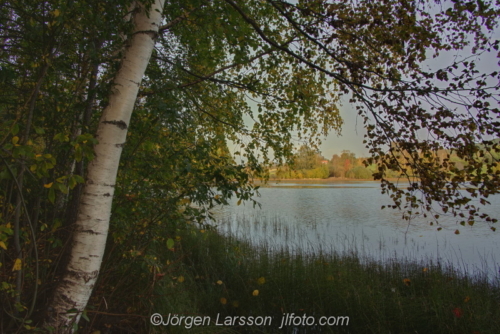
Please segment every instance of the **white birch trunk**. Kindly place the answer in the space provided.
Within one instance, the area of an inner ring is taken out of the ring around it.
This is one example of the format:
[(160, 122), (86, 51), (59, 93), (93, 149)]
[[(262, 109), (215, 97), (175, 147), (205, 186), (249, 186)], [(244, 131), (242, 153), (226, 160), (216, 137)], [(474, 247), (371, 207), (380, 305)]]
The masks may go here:
[[(78, 323), (81, 313), (86, 306), (99, 273), (107, 238), (115, 184), (121, 153), (126, 140), (128, 127), (141, 82), (153, 50), (161, 21), (164, 0), (155, 0), (149, 12), (138, 1), (133, 17), (135, 29), (133, 34), (127, 42), (120, 68), (114, 79), (108, 106), (104, 109), (97, 131), (97, 138), (99, 142), (95, 147), (95, 158), (89, 165), (86, 181), (79, 207), (78, 216), (73, 235), (70, 258), (62, 280), (56, 289), (46, 319), (46, 325), (55, 328), (59, 332), (72, 332), (73, 323)], [(77, 311), (68, 314), (71, 309)]]

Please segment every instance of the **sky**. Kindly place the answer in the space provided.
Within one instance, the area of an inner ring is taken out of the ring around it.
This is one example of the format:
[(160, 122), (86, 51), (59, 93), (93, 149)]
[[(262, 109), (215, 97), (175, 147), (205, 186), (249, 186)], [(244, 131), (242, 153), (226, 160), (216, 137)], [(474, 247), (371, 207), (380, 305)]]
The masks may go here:
[(348, 150), (355, 153), (356, 157), (369, 157), (368, 150), (363, 143), (364, 138), (363, 137), (366, 132), (363, 126), (363, 120), (351, 106), (346, 103), (339, 108), (344, 123), (342, 127), (341, 135), (339, 136), (334, 132), (330, 133), (323, 141), (322, 145), (319, 147), (322, 154), (326, 159), (330, 160), (334, 154), (339, 154), (344, 150)]

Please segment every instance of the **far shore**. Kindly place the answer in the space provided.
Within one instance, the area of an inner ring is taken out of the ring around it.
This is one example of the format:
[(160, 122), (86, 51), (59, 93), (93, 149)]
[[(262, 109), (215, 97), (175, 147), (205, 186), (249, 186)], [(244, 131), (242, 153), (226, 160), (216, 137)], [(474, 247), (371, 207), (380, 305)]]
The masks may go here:
[[(340, 177), (330, 177), (325, 179), (319, 178), (300, 178), (274, 179), (270, 178), (267, 182), (269, 183), (271, 182), (278, 183), (276, 182), (291, 181), (297, 182), (304, 181), (312, 181), (328, 183), (354, 182), (380, 182), (380, 180), (374, 180), (373, 178), (365, 179), (346, 178)], [(407, 179), (403, 178), (387, 178), (386, 180), (393, 182), (407, 182)], [(263, 179), (257, 179), (256, 182), (264, 182)]]

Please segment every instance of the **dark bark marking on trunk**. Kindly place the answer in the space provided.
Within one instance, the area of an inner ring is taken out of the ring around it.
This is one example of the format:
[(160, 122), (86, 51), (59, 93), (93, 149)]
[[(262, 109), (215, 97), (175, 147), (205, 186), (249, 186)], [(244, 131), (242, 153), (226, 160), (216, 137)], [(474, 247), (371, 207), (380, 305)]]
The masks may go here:
[(82, 233), (86, 233), (94, 235), (100, 235), (101, 233), (96, 232), (92, 230), (79, 230), (78, 232)]
[(70, 275), (78, 279), (82, 279), (87, 283), (92, 279), (96, 278), (98, 276), (99, 272), (98, 270), (88, 273), (82, 272), (73, 271), (69, 270), (68, 273), (68, 275)]
[(86, 283), (90, 281), (92, 279), (96, 278), (98, 276), (99, 272), (99, 271), (95, 270), (97, 271), (94, 271), (88, 274), (89, 275), (84, 275), (84, 277), (83, 278)]
[(121, 129), (124, 130), (128, 128), (127, 124), (123, 121), (119, 120), (121, 121), (112, 120), (114, 121), (103, 121), (102, 123), (108, 124), (112, 124), (115, 125)]
[(74, 305), (74, 301), (68, 297), (64, 294), (63, 294), (59, 297), (66, 303), (72, 305)]

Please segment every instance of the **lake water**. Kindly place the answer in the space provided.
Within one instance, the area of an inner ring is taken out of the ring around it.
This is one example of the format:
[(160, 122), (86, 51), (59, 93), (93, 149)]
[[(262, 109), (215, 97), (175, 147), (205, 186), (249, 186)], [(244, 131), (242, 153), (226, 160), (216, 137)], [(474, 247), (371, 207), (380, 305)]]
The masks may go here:
[[(255, 208), (249, 203), (236, 204), (236, 200), (229, 206), (220, 208), (216, 211), (217, 223), (221, 231), (249, 239), (256, 244), (265, 244), (268, 248), (277, 249), (284, 247), (294, 252), (334, 251), (341, 253), (355, 252), (363, 258), (384, 261), (397, 258), (429, 264), (440, 264), (453, 267), (469, 275), (487, 275), (490, 280), (499, 282), (500, 278), (500, 228), (494, 233), (486, 223), (478, 222), (472, 227), (460, 225), (450, 217), (440, 217), (439, 226), (443, 228), (439, 232), (436, 225), (432, 226), (422, 217), (414, 218), (409, 222), (402, 219), (399, 211), (388, 209), (381, 210), (381, 206), (393, 204), (388, 196), (381, 194), (379, 183), (366, 181), (344, 183), (300, 181), (282, 181), (277, 183), (273, 182), (259, 190), (261, 196), (254, 198), (262, 205), (262, 209)], [(488, 198), (493, 205), (484, 208), (484, 212), (500, 220), (500, 195)], [(454, 233), (457, 229), (461, 232), (458, 235)]]

